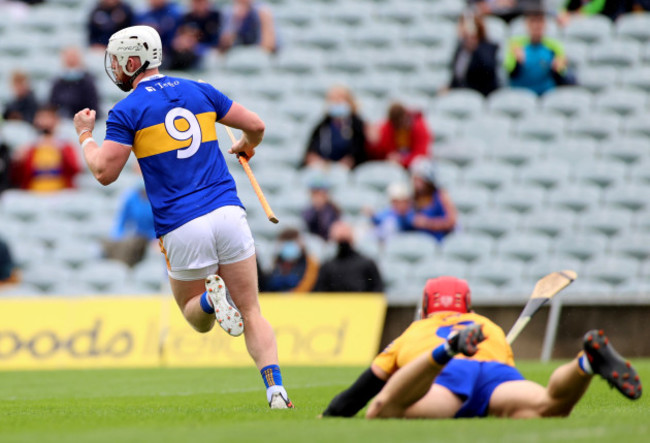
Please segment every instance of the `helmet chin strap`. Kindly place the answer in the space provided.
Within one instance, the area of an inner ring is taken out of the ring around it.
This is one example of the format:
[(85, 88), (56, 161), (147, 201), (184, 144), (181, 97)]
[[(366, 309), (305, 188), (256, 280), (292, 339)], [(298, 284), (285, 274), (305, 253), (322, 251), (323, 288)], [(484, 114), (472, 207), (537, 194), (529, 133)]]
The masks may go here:
[(116, 84), (122, 91), (127, 92), (131, 91), (133, 88), (133, 83), (136, 78), (143, 72), (147, 69), (150, 63), (151, 62), (147, 61), (132, 74), (126, 82), (115, 82)]

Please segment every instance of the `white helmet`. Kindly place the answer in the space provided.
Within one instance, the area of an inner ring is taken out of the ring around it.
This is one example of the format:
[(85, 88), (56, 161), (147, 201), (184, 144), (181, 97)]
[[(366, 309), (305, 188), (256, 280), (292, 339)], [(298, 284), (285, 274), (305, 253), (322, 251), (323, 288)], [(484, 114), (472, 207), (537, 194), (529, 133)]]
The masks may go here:
[[(149, 26), (133, 26), (121, 30), (112, 35), (109, 40), (105, 55), (105, 69), (110, 79), (121, 89), (126, 92), (131, 91), (133, 80), (141, 73), (147, 69), (156, 68), (160, 66), (162, 62), (162, 45), (160, 37), (157, 31), (153, 28)], [(122, 82), (117, 80), (117, 76), (115, 72), (112, 68), (112, 60), (114, 56), (121, 69), (130, 77), (128, 82)], [(141, 67), (131, 73), (126, 67), (129, 57), (140, 57)]]

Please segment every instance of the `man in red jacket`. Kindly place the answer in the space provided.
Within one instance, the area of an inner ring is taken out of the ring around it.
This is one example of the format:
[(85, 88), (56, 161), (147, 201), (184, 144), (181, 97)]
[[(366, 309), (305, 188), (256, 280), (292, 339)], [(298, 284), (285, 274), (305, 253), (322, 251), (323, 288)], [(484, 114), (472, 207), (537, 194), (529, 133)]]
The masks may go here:
[(393, 103), (389, 108), (387, 120), (378, 128), (378, 133), (370, 134), (368, 147), (369, 157), (374, 160), (389, 160), (398, 163), (407, 168), (415, 158), (422, 156), (427, 157), (429, 153), (429, 145), (434, 139), (421, 112), (409, 110), (399, 103)]

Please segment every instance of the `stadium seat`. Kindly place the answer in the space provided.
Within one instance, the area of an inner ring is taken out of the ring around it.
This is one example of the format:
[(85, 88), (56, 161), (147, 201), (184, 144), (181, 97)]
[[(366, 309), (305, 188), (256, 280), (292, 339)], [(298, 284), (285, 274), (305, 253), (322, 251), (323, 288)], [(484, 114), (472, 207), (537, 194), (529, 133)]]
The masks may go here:
[[(509, 25), (510, 29), (510, 36), (522, 36), (528, 34), (526, 25), (525, 21), (525, 17), (520, 15), (511, 21)], [(558, 39), (561, 38), (560, 33), (560, 29), (557, 23), (553, 20), (546, 20), (545, 35), (547, 37), (554, 38)]]
[(465, 174), (465, 182), (483, 187), (492, 191), (505, 187), (513, 183), (515, 175), (515, 168), (506, 164), (486, 161), (474, 165), (468, 168)]
[(51, 254), (52, 259), (71, 268), (78, 268), (85, 264), (99, 259), (102, 254), (102, 245), (96, 242), (80, 238), (70, 237), (62, 241), (58, 242)]
[(544, 198), (545, 194), (544, 190), (537, 187), (527, 186), (514, 186), (505, 188), (496, 193), (494, 201), (496, 207), (522, 214), (528, 213), (540, 207), (544, 202)]
[(504, 114), (512, 118), (520, 118), (536, 111), (537, 105), (537, 95), (529, 90), (521, 88), (502, 88), (490, 94), (487, 100), (487, 108), (491, 113)]
[(22, 299), (28, 297), (37, 297), (43, 295), (43, 291), (37, 286), (29, 283), (22, 282), (18, 284), (4, 285), (0, 287), (0, 298), (5, 297), (13, 298), (15, 297), (19, 297)]
[(225, 59), (224, 67), (231, 75), (240, 76), (256, 76), (269, 70), (271, 66), (271, 59), (268, 53), (260, 47), (252, 46), (244, 46), (234, 51), (230, 51), (226, 54)]
[(566, 233), (560, 237), (555, 239), (553, 247), (559, 256), (567, 256), (582, 261), (588, 261), (603, 253), (604, 253), (607, 243), (606, 237), (595, 234), (586, 234)]
[(6, 225), (3, 224), (3, 228), (2, 239), (8, 244), (13, 260), (18, 267), (23, 268), (28, 267), (33, 263), (43, 262), (47, 259), (49, 259), (51, 254), (49, 249), (41, 242), (35, 239), (29, 238), (29, 231), (23, 231), (22, 235), (18, 236), (10, 235), (4, 229)]
[(486, 282), (500, 288), (504, 287), (509, 284), (520, 279), (524, 273), (524, 265), (518, 261), (491, 257), (483, 261), (474, 263), (470, 267), (469, 273), (473, 281)]
[(555, 158), (548, 160), (534, 163), (523, 168), (520, 172), (521, 182), (528, 183), (548, 189), (554, 188), (567, 181), (570, 173), (570, 165), (562, 159)]
[(613, 33), (613, 28), (611, 20), (602, 15), (583, 15), (578, 18), (573, 18), (563, 30), (564, 38), (568, 40), (578, 40), (590, 44), (610, 40)]
[(511, 137), (506, 139), (494, 141), (490, 147), (486, 154), (487, 158), (499, 162), (516, 167), (520, 167), (529, 164), (533, 161), (537, 160), (541, 155), (543, 145), (538, 141), (529, 139), (513, 138)]
[(52, 260), (46, 260), (37, 262), (30, 262), (28, 267), (23, 269), (21, 276), (23, 282), (38, 287), (43, 293), (49, 293), (55, 285), (68, 283), (72, 280), (73, 274), (76, 280), (78, 273), (73, 273), (64, 265)]
[(80, 282), (94, 287), (97, 291), (104, 292), (110, 291), (114, 287), (120, 284), (126, 280), (129, 274), (129, 269), (127, 265), (122, 262), (111, 260), (102, 260), (87, 263), (75, 271), (75, 279)]
[(319, 236), (307, 232), (303, 234), (303, 236), (305, 247), (309, 254), (317, 259), (321, 263), (322, 263), (332, 258), (336, 253), (336, 244), (327, 242)]
[[(483, 140), (476, 138), (458, 138), (450, 140), (448, 143), (434, 145), (435, 152), (434, 155), (437, 160), (442, 160), (453, 163), (458, 167), (462, 169), (466, 168), (475, 162), (479, 162), (487, 153), (487, 148)], [(433, 130), (435, 131), (435, 125)]]
[(517, 260), (526, 263), (530, 263), (535, 261), (539, 258), (548, 255), (550, 251), (551, 240), (547, 237), (541, 234), (534, 234), (523, 231), (510, 233), (497, 243), (497, 251), (498, 255), (504, 258)]
[[(289, 187), (283, 188), (280, 193), (273, 195), (269, 195), (267, 198), (271, 206), (279, 218), (283, 218), (283, 216), (288, 215), (294, 217), (301, 217), (304, 210), (306, 210), (310, 205), (310, 201), (309, 192), (304, 187)], [(247, 209), (252, 205), (248, 204)]]
[(612, 252), (617, 255), (629, 257), (641, 261), (645, 261), (647, 262), (650, 257), (650, 233), (635, 232), (627, 231), (614, 239), (612, 242)]
[(473, 234), (470, 232), (463, 232), (461, 231), (445, 239), (442, 245), (441, 252), (441, 258), (445, 260), (460, 261), (467, 263), (471, 263), (478, 260), (481, 260), (491, 255), (494, 249), (494, 241), (490, 236), (483, 234)]
[(615, 28), (617, 37), (624, 39), (628, 38), (636, 40), (642, 43), (646, 43), (650, 38), (650, 13), (644, 13), (624, 14), (617, 19)]
[(585, 183), (597, 186), (601, 188), (605, 188), (614, 185), (623, 181), (626, 169), (624, 165), (608, 161), (604, 161), (593, 159), (586, 159), (581, 162), (574, 164), (573, 168), (575, 179), (578, 183)]
[(593, 96), (588, 90), (578, 87), (571, 86), (569, 87), (562, 87), (556, 88), (544, 94), (541, 99), (541, 110), (555, 112), (568, 117), (586, 114), (591, 110), (593, 100)]
[(634, 136), (645, 137), (650, 139), (650, 127), (647, 123), (647, 117), (644, 115), (637, 116), (633, 116), (625, 118), (622, 123), (622, 130), (621, 132), (628, 136)]
[(634, 279), (639, 274), (639, 265), (637, 261), (631, 258), (612, 256), (598, 258), (590, 262), (585, 268), (584, 275), (588, 278), (594, 281), (607, 284), (611, 287), (616, 287)]
[(386, 242), (383, 253), (390, 259), (397, 259), (412, 262), (418, 262), (430, 260), (432, 259), (438, 245), (434, 237), (426, 233), (418, 232), (406, 232), (395, 234), (389, 237)]
[(385, 291), (386, 302), (391, 306), (406, 307), (413, 307), (415, 316), (415, 307), (421, 302), (423, 287), (418, 281), (410, 280), (401, 280), (396, 284), (391, 286), (389, 290)]
[(436, 112), (459, 119), (468, 119), (481, 114), (484, 106), (484, 97), (479, 93), (470, 89), (453, 89), (446, 94), (434, 100), (433, 108)]
[(555, 208), (540, 207), (526, 216), (523, 221), (524, 229), (529, 232), (542, 234), (548, 237), (553, 238), (573, 230), (576, 223), (576, 217), (572, 212)]
[(602, 90), (610, 87), (614, 84), (617, 84), (619, 77), (619, 72), (616, 67), (608, 66), (598, 66), (586, 65), (581, 68), (579, 74), (581, 88), (582, 87), (593, 93), (596, 93)]
[(589, 51), (590, 47), (589, 44), (579, 40), (570, 40), (563, 43), (568, 69), (578, 72), (586, 66), (589, 58)]
[(405, 75), (413, 75), (418, 73), (422, 67), (425, 54), (424, 49), (418, 48), (411, 48), (405, 47), (402, 51), (396, 52), (389, 52), (382, 50), (377, 51), (373, 56), (366, 59), (370, 65), (369, 68), (372, 68), (387, 72), (393, 72)]
[(332, 196), (332, 200), (342, 209), (344, 213), (351, 216), (358, 216), (364, 208), (379, 209), (388, 204), (386, 197), (380, 192), (374, 189), (365, 187), (351, 187), (349, 188), (340, 188), (333, 190)]
[(490, 200), (490, 191), (486, 188), (474, 186), (465, 186), (455, 185), (448, 188), (448, 191), (453, 202), (457, 209), (461, 214), (468, 215), (487, 208)]
[(547, 115), (539, 113), (520, 119), (516, 125), (515, 134), (522, 139), (528, 139), (537, 140), (543, 142), (552, 143), (558, 140), (564, 134), (565, 118), (554, 115)]
[[(505, 116), (497, 115), (482, 114), (476, 116), (471, 120), (460, 125), (460, 129), (461, 133), (464, 137), (495, 141), (508, 139), (512, 132), (513, 126), (512, 120)], [(438, 136), (437, 127), (433, 126), (437, 140)]]
[(573, 119), (569, 122), (568, 128), (568, 132), (574, 136), (584, 136), (593, 138), (600, 141), (613, 138), (618, 132), (620, 125), (620, 117), (613, 115), (591, 113), (591, 114)]
[(622, 136), (601, 144), (600, 149), (602, 156), (605, 161), (613, 160), (621, 162), (627, 165), (633, 165), (645, 158), (650, 158), (648, 154), (648, 140), (641, 137), (632, 137)]
[(629, 89), (623, 89), (617, 87), (601, 91), (596, 97), (595, 103), (596, 109), (602, 113), (612, 112), (622, 116), (632, 115), (641, 113), (645, 110), (647, 101), (645, 94)]
[(483, 18), (483, 20), (485, 25), (487, 37), (491, 42), (503, 44), (505, 43), (508, 36), (509, 30), (508, 24), (502, 19), (496, 16), (486, 15)]
[(461, 278), (468, 275), (468, 265), (464, 262), (460, 261), (436, 259), (419, 263), (413, 267), (411, 277), (415, 282), (419, 282), (420, 286), (420, 296), (422, 293), (422, 288), (428, 279), (444, 276), (455, 276)]
[[(558, 141), (559, 142), (544, 145), (545, 154), (547, 159), (559, 158), (573, 165), (586, 160), (597, 158), (597, 151), (598, 145), (596, 141), (591, 138), (581, 137), (565, 137)], [(603, 144), (609, 144), (612, 142), (606, 142)]]
[(275, 71), (279, 73), (285, 73), (297, 75), (309, 75), (318, 72), (322, 67), (322, 57), (317, 53), (311, 50), (305, 49), (297, 49), (297, 48), (290, 51), (280, 51), (272, 65)]
[(573, 186), (568, 186), (556, 189), (549, 196), (549, 202), (551, 206), (570, 210), (580, 214), (598, 206), (600, 202), (600, 198), (601, 194), (598, 188), (585, 185), (575, 185)]
[[(543, 256), (537, 261), (530, 264), (525, 268), (525, 274), (531, 283), (531, 290), (537, 280), (552, 272), (564, 270), (575, 270), (580, 278), (582, 267), (581, 261), (570, 257), (550, 254)], [(577, 281), (581, 281), (579, 277)]]
[(384, 193), (389, 184), (396, 182), (409, 183), (410, 179), (409, 175), (405, 169), (395, 163), (384, 161), (370, 161), (362, 164), (353, 170), (351, 177), (354, 184), (358, 186), (373, 188)]
[(438, 20), (429, 22), (424, 26), (408, 26), (405, 31), (404, 42), (414, 46), (418, 46), (430, 49), (433, 48), (447, 48), (451, 42), (450, 36), (455, 36), (455, 25), (447, 21)]
[(646, 92), (650, 92), (650, 67), (644, 66), (641, 66), (630, 69), (624, 69), (621, 74), (621, 84), (629, 88), (640, 90)]
[(611, 187), (605, 190), (604, 201), (606, 205), (612, 208), (620, 208), (635, 213), (643, 214), (646, 210), (650, 208), (650, 186), (639, 184), (631, 184), (627, 183)]
[(511, 231), (517, 230), (519, 218), (516, 214), (507, 212), (493, 212), (489, 209), (488, 212), (478, 213), (466, 217), (465, 226), (467, 231), (480, 234), (488, 235), (494, 239), (498, 239)]
[(168, 279), (166, 267), (162, 254), (158, 259), (149, 259), (136, 264), (132, 270), (129, 279), (141, 287), (148, 288), (150, 292), (160, 292), (164, 285)]
[(641, 48), (639, 42), (631, 39), (619, 39), (617, 40), (605, 40), (602, 42), (591, 46), (592, 50), (589, 59), (590, 64), (597, 66), (628, 67), (632, 67), (639, 63), (641, 59)]
[(390, 292), (393, 288), (402, 287), (412, 282), (413, 278), (414, 266), (400, 259), (390, 258), (383, 255), (377, 264), (379, 268), (385, 288), (386, 292)]
[(609, 237), (613, 237), (630, 229), (632, 225), (632, 214), (627, 212), (605, 207), (581, 214), (579, 223), (583, 231), (587, 233), (594, 232)]
[(462, 13), (464, 6), (462, 2), (458, 2), (455, 0), (441, 0), (431, 3), (429, 8), (427, 8), (427, 13), (434, 17), (443, 18), (443, 19), (451, 21), (455, 23), (457, 19)]
[(32, 125), (26, 122), (14, 120), (7, 120), (9, 121), (4, 121), (0, 127), (0, 138), (9, 146), (11, 150), (15, 150), (28, 143), (35, 141), (38, 135)]

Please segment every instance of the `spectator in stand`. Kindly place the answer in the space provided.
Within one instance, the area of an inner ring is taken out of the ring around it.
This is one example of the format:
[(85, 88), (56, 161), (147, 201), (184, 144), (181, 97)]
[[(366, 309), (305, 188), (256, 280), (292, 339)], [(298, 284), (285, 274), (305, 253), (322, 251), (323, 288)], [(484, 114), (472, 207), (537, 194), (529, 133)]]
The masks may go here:
[(271, 292), (299, 292), (297, 293), (309, 292), (313, 289), (317, 279), (319, 266), (318, 261), (307, 253), (298, 230), (291, 228), (283, 230), (278, 237), (279, 247), (272, 270), (266, 277), (266, 291)]
[(94, 78), (84, 67), (82, 61), (82, 54), (79, 48), (75, 47), (64, 48), (61, 54), (62, 59), (63, 71), (61, 75), (57, 78), (53, 82), (50, 94), (49, 102), (57, 107), (61, 116), (68, 118), (73, 118), (76, 113), (85, 108), (94, 109), (99, 110), (99, 98)]
[(56, 137), (56, 132), (59, 122), (59, 117), (57, 113), (57, 108), (51, 105), (42, 106), (37, 112), (34, 121), (34, 125), (41, 135), (35, 142), (19, 150), (12, 162), (12, 180), (16, 187), (27, 190), (42, 192), (52, 192), (74, 187), (74, 178), (80, 171), (80, 167), (77, 152), (73, 144)]
[(259, 4), (253, 0), (234, 0), (232, 10), (227, 14), (220, 41), (220, 49), (225, 52), (238, 45), (256, 45), (270, 53), (275, 53), (278, 49), (278, 41), (273, 16), (269, 7), (265, 5)]
[(176, 4), (168, 0), (149, 0), (149, 8), (137, 16), (136, 21), (138, 25), (145, 25), (153, 27), (160, 35), (164, 53), (168, 54), (172, 47), (172, 42), (182, 19), (182, 9)]
[(152, 210), (143, 182), (126, 193), (124, 200), (117, 216), (110, 240), (104, 243), (104, 255), (108, 258), (119, 260), (132, 267), (144, 258), (148, 246), (156, 237)]
[[(522, 4), (529, 3), (525, 0), (468, 0), (468, 4), (480, 15), (490, 15), (498, 17), (509, 23), (510, 21), (522, 14)], [(537, 0), (531, 0), (534, 2)]]
[(181, 26), (191, 26), (199, 31), (199, 39), (200, 43), (208, 47), (218, 47), (221, 32), (222, 20), (221, 12), (211, 4), (210, 0), (191, 0), (190, 7), (190, 11), (184, 15), (181, 21)]
[(11, 76), (11, 84), (13, 92), (13, 99), (7, 103), (3, 112), (3, 118), (6, 120), (21, 120), (29, 123), (33, 122), (35, 113), (38, 108), (38, 104), (34, 93), (31, 87), (29, 77), (27, 73), (20, 71), (14, 71)]
[(8, 284), (18, 283), (20, 279), (18, 268), (15, 263), (8, 245), (1, 237), (0, 240), (0, 288)]
[(338, 221), (332, 225), (330, 232), (330, 239), (338, 244), (336, 256), (323, 264), (319, 271), (318, 278), (314, 291), (319, 292), (383, 292), (384, 288), (383, 282), (377, 266), (375, 262), (357, 252), (353, 246), (354, 241), (352, 227), (343, 221)]
[(412, 219), (412, 227), (416, 230), (431, 234), (438, 242), (442, 242), (445, 236), (454, 230), (457, 218), (457, 211), (448, 193), (437, 185), (433, 165), (429, 159), (420, 159), (414, 163), (410, 169), (414, 191), (414, 201), (415, 213)]
[(372, 128), (369, 132), (368, 150), (370, 159), (377, 160), (388, 160), (408, 168), (417, 157), (429, 157), (429, 145), (433, 138), (424, 118), (421, 112), (414, 110), (410, 110), (400, 103), (392, 103), (389, 108), (387, 120), (378, 127)]
[(533, 9), (526, 13), (526, 24), (528, 35), (511, 38), (508, 44), (508, 48), (505, 58), (505, 67), (510, 79), (510, 86), (527, 88), (540, 95), (558, 86), (570, 83), (567, 73), (567, 62), (562, 44), (558, 41), (544, 35), (546, 21), (544, 11)]
[(193, 26), (187, 25), (180, 26), (173, 40), (171, 48), (168, 54), (167, 60), (164, 62), (166, 69), (177, 70), (191, 70), (200, 68), (204, 55), (208, 48), (200, 43), (199, 36), (199, 30)]
[(639, 8), (644, 9), (644, 3), (648, 3), (647, 0), (566, 0), (558, 13), (557, 18), (559, 24), (565, 26), (574, 18), (578, 16), (588, 16), (598, 14), (604, 15), (614, 21), (621, 15), (630, 12), (635, 9)]
[(459, 36), (459, 42), (454, 54), (451, 66), (452, 74), (451, 88), (471, 88), (486, 96), (498, 88), (497, 59), (498, 45), (491, 43), (487, 38), (485, 25), (480, 15), (464, 14), (460, 16), (458, 28)]
[(367, 211), (375, 228), (375, 233), (377, 238), (380, 242), (384, 242), (395, 233), (413, 230), (413, 218), (415, 214), (411, 190), (407, 184), (399, 182), (389, 184), (387, 191), (388, 197), (390, 201), (390, 207), (378, 212)]
[(331, 200), (329, 192), (330, 186), (329, 182), (325, 179), (320, 177), (316, 177), (309, 183), (311, 204), (303, 213), (303, 218), (309, 232), (319, 236), (325, 240), (328, 240), (331, 226), (335, 222), (340, 218), (341, 214), (340, 210)]
[(88, 41), (91, 48), (103, 51), (106, 47), (110, 36), (119, 30), (134, 25), (134, 14), (130, 5), (122, 0), (99, 0), (89, 16), (87, 27), (88, 27)]
[(334, 86), (328, 90), (326, 97), (326, 115), (314, 129), (309, 140), (303, 164), (307, 166), (319, 166), (329, 162), (337, 163), (349, 169), (353, 168), (366, 160), (366, 140), (363, 120), (359, 117), (357, 104), (350, 90), (343, 86)]
[(0, 197), (3, 192), (10, 187), (11, 179), (11, 156), (9, 148), (7, 144), (5, 144), (0, 138)]

